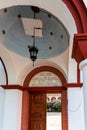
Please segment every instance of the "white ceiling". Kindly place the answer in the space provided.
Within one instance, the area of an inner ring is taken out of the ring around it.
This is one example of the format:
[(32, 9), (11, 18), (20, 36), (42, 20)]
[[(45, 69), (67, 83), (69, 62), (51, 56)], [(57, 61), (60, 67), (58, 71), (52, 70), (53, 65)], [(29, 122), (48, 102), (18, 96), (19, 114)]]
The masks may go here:
[[(8, 71), (9, 77), (9, 83), (12, 83), (16, 81), (21, 77), (20, 81), (23, 81), (24, 76), (31, 70), (35, 68), (36, 67), (44, 65), (51, 65), (57, 68), (59, 68), (68, 78), (69, 68), (69, 61), (71, 61), (72, 46), (73, 40), (73, 36), (76, 32), (76, 27), (75, 22), (71, 14), (68, 9), (62, 1), (60, 0), (52, 1), (54, 0), (32, 0), (25, 0), (27, 1), (21, 0), (22, 1), (16, 0), (9, 0), (9, 2), (6, 0), (2, 1), (2, 0), (0, 2), (0, 9), (1, 7), (0, 16), (0, 56), (2, 57)], [(32, 63), (30, 59), (29, 58), (29, 54), (27, 46), (32, 44), (32, 37), (26, 35), (24, 29), (23, 25), (20, 19), (18, 16), (21, 12), (22, 16), (23, 17), (30, 18), (31, 15), (33, 18), (33, 13), (31, 10), (29, 15), (29, 5), (37, 6), (43, 10), (43, 12), (39, 12), (41, 13), (37, 15), (38, 18), (42, 16), (44, 16), (42, 18), (44, 22), (44, 35), (43, 39), (36, 39), (36, 44), (39, 49), (38, 58), (39, 58), (36, 62), (34, 68), (32, 67)], [(45, 11), (51, 13), (51, 18), (49, 18), (47, 13), (43, 13)], [(7, 8), (7, 12), (3, 12), (5, 8)], [(14, 75), (14, 77), (12, 76), (10, 75)]]

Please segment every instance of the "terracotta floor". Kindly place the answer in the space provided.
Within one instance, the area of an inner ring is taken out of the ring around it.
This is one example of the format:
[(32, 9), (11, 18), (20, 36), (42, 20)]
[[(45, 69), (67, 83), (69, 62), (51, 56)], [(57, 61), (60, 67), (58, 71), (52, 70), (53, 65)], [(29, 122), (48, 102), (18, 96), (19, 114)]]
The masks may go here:
[(62, 127), (61, 122), (61, 113), (47, 113), (47, 129), (45, 130), (62, 130), (61, 125)]

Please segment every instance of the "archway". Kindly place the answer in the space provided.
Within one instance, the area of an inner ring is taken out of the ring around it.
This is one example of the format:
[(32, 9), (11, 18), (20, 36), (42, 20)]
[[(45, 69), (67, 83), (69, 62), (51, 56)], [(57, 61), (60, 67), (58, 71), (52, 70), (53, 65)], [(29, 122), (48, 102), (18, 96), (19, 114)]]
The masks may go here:
[[(61, 72), (55, 68), (48, 66), (42, 66), (44, 67), (40, 67), (35, 69), (29, 73), (26, 77), (24, 81), (24, 85), (22, 86), (27, 87), (28, 87), (28, 90), (30, 91), (25, 91), (23, 94), (23, 99), (22, 114), (22, 130), (23, 130), (23, 129), (25, 126), (26, 123), (26, 130), (29, 130), (27, 129), (31, 127), (29, 125), (30, 119), (29, 117), (31, 113), (30, 114), (26, 114), (29, 113), (30, 109), (28, 109), (30, 105), (31, 100), (28, 99), (31, 98), (31, 93), (46, 93), (44, 94), (49, 93), (61, 93), (62, 97), (61, 95), (62, 105), (62, 130), (68, 130), (68, 123), (67, 108), (67, 90), (64, 86), (65, 82), (66, 84), (66, 80), (65, 78)], [(50, 86), (46, 87), (48, 86), (40, 87), (29, 87), (29, 83), (35, 74), (36, 74), (40, 72), (45, 72), (43, 71), (47, 71), (55, 73), (60, 79), (62, 84), (61, 86), (57, 86), (53, 87), (54, 86), (48, 87)]]

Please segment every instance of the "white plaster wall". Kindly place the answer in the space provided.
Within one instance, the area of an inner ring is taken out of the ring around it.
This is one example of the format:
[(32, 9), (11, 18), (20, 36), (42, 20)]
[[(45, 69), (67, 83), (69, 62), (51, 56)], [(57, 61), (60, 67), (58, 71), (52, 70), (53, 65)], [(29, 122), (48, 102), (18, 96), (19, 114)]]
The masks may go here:
[(69, 125), (68, 123), (69, 127), (69, 130), (84, 130), (85, 126), (84, 128), (84, 112), (83, 97), (83, 88), (71, 88), (69, 89), (68, 90), (68, 121)]
[(20, 130), (21, 128), (21, 115), (22, 101), (22, 92), (18, 90), (5, 90), (5, 98), (4, 109), (3, 124), (3, 129), (1, 130)]
[(77, 64), (75, 60), (74, 59), (70, 59), (69, 61), (68, 68), (68, 83), (77, 83)]
[[(6, 68), (7, 74), (8, 76), (9, 74), (8, 79), (8, 83), (12, 84), (16, 84), (16, 75), (14, 67), (14, 65), (10, 56), (7, 49), (3, 47), (3, 44), (2, 46), (0, 42), (0, 56), (2, 59)], [(2, 77), (4, 77), (5, 80), (4, 74)], [(0, 84), (2, 83), (0, 80), (1, 83)], [(3, 84), (5, 84), (4, 82)], [(17, 62), (17, 61), (16, 60), (16, 62)]]
[(0, 130), (2, 130), (3, 124), (3, 120), (4, 108), (4, 103), (5, 91), (1, 86), (0, 89)]

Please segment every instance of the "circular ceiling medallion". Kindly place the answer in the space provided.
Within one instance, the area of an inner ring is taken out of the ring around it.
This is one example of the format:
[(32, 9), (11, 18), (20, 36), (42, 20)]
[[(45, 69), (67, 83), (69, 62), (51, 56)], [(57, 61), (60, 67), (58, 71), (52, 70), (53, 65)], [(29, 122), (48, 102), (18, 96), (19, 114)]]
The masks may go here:
[[(31, 17), (33, 20), (34, 16), (34, 12), (31, 7), (32, 6), (13, 6), (15, 7), (10, 7), (4, 10), (3, 9), (4, 13), (3, 12), (1, 16), (0, 14), (0, 41), (1, 39), (0, 43), (2, 44), (8, 49), (13, 52), (23, 56), (25, 57), (29, 57), (29, 55), (28, 46), (32, 46), (33, 44), (33, 37), (25, 34), (25, 33), (22, 21), (21, 22), (21, 18), (26, 18), (30, 19)], [(40, 37), (36, 37), (35, 40), (35, 44), (39, 50), (38, 54), (38, 58), (40, 58), (45, 59), (54, 57), (59, 55), (65, 51), (69, 45), (69, 35), (66, 28), (64, 26), (58, 19), (49, 12), (46, 11), (42, 9), (39, 9), (38, 13), (36, 13), (36, 19), (38, 19), (42, 21), (42, 38)], [(27, 27), (28, 28), (30, 25)], [(38, 9), (37, 7), (36, 9)]]

